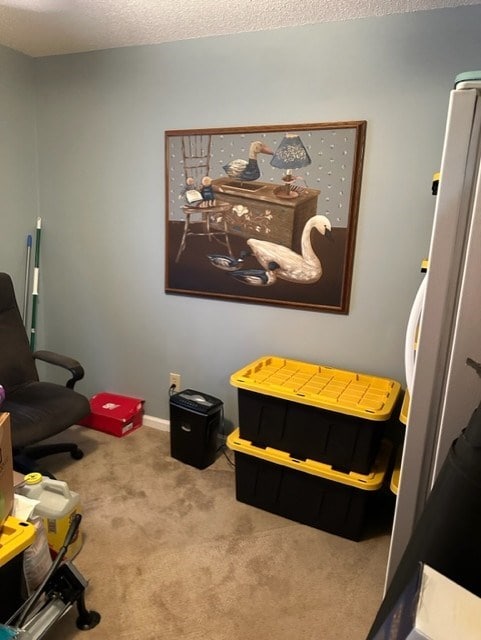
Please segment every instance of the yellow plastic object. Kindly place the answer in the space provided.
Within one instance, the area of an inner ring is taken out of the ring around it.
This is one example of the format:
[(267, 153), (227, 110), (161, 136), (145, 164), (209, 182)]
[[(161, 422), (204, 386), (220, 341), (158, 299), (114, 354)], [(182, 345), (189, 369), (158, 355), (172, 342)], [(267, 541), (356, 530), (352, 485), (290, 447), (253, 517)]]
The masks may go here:
[(402, 386), (394, 380), (336, 369), (331, 367), (306, 363), (274, 356), (265, 356), (231, 375), (230, 382), (235, 387), (325, 409), (374, 421), (385, 421), (390, 417)]
[(409, 410), (410, 398), (408, 390), (406, 390), (404, 396), (403, 401), (400, 412), (399, 419), (405, 426), (407, 423), (408, 416)]
[(391, 477), (390, 486), (391, 491), (396, 495), (398, 494), (399, 483), (400, 477), (401, 461), (402, 453), (402, 447), (399, 447), (397, 452), (395, 461)]
[(42, 481), (42, 474), (37, 472), (33, 472), (24, 476), (24, 480), (27, 485), (33, 485), (40, 484)]
[(0, 530), (0, 567), (4, 566), (13, 558), (20, 553), (33, 542), (35, 535), (35, 528), (33, 524), (19, 520), (9, 515)]
[(377, 490), (382, 486), (389, 461), (391, 450), (391, 445), (387, 440), (382, 441), (379, 453), (370, 474), (365, 475), (354, 472), (343, 473), (334, 469), (329, 465), (308, 459), (301, 460), (291, 457), (289, 453), (268, 447), (264, 448), (254, 446), (249, 441), (239, 437), (239, 429), (235, 429), (227, 438), (227, 445), (231, 450), (246, 454), (273, 463), (278, 464), (332, 481), (364, 490), (371, 491)]

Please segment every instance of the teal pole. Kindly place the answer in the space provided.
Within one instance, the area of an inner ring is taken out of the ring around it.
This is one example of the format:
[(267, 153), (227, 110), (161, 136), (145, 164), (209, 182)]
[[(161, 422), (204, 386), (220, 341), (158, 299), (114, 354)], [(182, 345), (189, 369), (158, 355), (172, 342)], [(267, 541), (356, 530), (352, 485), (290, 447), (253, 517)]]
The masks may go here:
[(32, 237), (29, 233), (27, 239), (26, 265), (25, 272), (24, 298), (22, 319), (23, 319), (25, 326), (27, 326), (28, 300), (28, 294), (30, 275), (30, 261), (31, 257)]
[(35, 257), (33, 277), (32, 300), (32, 313), (31, 322), (30, 345), (31, 350), (35, 351), (36, 330), (38, 295), (39, 274), (40, 258), (41, 223), (41, 218), (37, 218), (36, 234)]

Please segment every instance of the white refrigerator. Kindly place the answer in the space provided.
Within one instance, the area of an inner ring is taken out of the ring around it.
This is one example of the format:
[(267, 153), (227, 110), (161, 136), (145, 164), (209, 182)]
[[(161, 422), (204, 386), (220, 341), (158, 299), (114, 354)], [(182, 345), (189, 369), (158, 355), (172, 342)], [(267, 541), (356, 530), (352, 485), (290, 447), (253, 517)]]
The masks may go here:
[(412, 532), (451, 444), (466, 425), (481, 400), (481, 77), (480, 71), (464, 73), (457, 77), (450, 98), (435, 209), (427, 271), (413, 307), (406, 336), (406, 376), (410, 399), (386, 578), (386, 588), (390, 583)]

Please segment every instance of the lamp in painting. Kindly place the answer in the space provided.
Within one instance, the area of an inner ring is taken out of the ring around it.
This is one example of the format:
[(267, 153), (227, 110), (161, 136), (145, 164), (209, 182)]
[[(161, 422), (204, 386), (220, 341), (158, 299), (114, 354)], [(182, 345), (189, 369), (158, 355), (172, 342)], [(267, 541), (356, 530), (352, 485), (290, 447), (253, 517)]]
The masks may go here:
[(292, 133), (286, 133), (275, 152), (271, 160), (270, 164), (275, 167), (285, 171), (282, 179), (285, 184), (275, 191), (276, 195), (281, 198), (296, 198), (299, 194), (291, 188), (292, 184), (296, 177), (292, 175), (292, 170), (302, 168), (311, 164), (311, 159), (299, 135)]

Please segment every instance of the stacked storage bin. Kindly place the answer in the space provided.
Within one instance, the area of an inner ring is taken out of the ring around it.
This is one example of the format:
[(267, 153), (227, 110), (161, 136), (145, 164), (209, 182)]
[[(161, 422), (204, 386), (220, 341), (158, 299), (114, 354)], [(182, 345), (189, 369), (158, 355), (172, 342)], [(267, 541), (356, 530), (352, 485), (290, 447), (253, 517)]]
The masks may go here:
[(2, 594), (0, 598), (0, 623), (6, 623), (10, 617), (24, 602), (27, 596), (23, 568), (23, 551), (34, 541), (36, 529), (33, 524), (19, 520), (9, 515), (0, 530), (0, 584), (2, 584)]
[[(403, 445), (404, 439), (397, 447), (391, 478), (390, 487), (391, 491), (397, 496), (399, 487)], [(407, 390), (404, 396), (399, 417), (399, 422), (406, 426), (409, 407), (410, 398)]]
[(361, 539), (369, 496), (383, 485), (390, 458), (390, 445), (382, 439), (385, 423), (391, 416), (401, 390), (397, 381), (267, 355), (231, 375), (231, 384), (238, 388), (239, 412), (239, 428), (229, 435), (227, 445), (235, 452), (236, 468), (236, 497), (240, 501), (353, 540)]

